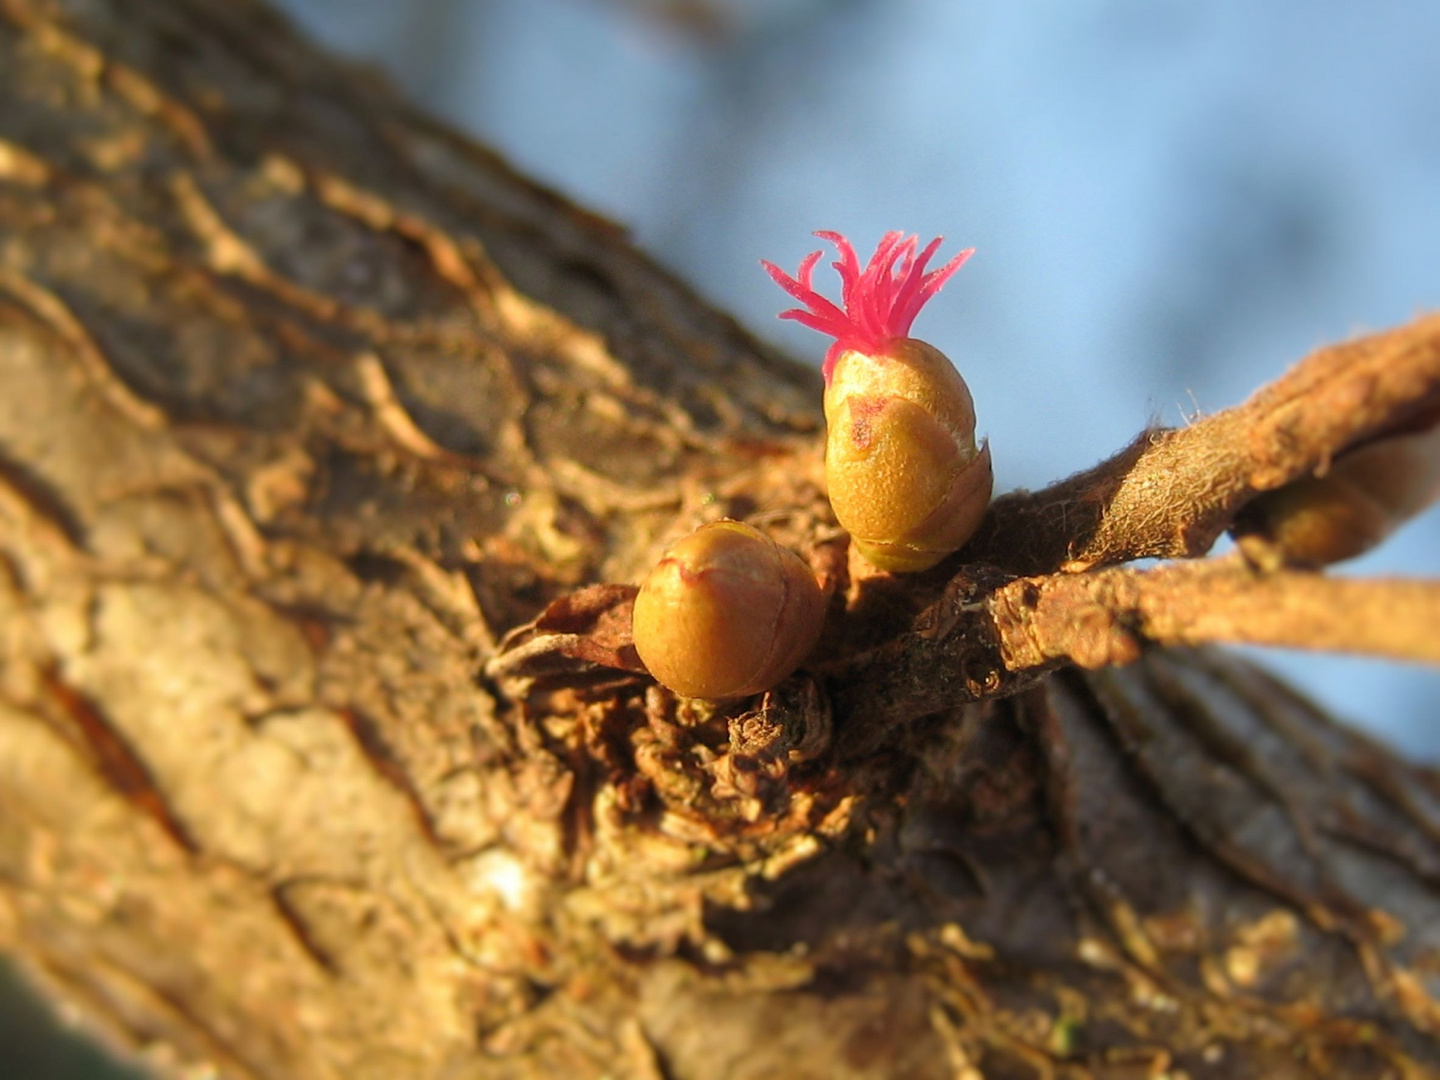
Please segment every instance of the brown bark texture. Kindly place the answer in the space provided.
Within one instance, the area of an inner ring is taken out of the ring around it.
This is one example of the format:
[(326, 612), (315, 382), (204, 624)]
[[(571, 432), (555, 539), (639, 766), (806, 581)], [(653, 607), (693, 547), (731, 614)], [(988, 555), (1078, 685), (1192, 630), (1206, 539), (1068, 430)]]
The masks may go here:
[[(1355, 584), (1226, 558), (1134, 571), (1129, 559), (1202, 556), (1252, 495), (1321, 470), (1348, 447), (1434, 418), (1440, 378), (1440, 319), (1319, 352), (1242, 407), (1176, 431), (1149, 431), (1115, 458), (1049, 489), (999, 498), (978, 538), (937, 569), (904, 580), (856, 573), (823, 497), (818, 375), (774, 354), (630, 247), (621, 230), (517, 176), (498, 159), (416, 113), (373, 75), (327, 60), (251, 0), (0, 0), (0, 943), (39, 984), (161, 1075), (318, 1080), (883, 1078), (1420, 1077), (1440, 1075), (1440, 779), (1338, 725), (1268, 675), (1201, 643), (1248, 638), (1435, 658), (1435, 587)], [(809, 559), (830, 591), (829, 623), (813, 664), (759, 700), (718, 705), (676, 700), (637, 671), (625, 616), (635, 582), (669, 539), (720, 515), (750, 519)]]

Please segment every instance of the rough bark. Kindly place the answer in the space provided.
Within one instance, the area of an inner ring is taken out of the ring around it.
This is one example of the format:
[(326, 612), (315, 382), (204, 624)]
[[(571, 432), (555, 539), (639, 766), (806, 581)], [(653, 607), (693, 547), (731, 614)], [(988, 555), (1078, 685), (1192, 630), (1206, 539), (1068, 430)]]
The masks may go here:
[[(1099, 654), (1069, 640), (1035, 576), (1149, 554), (1200, 555), (1249, 494), (1302, 474), (1340, 448), (1434, 402), (1434, 320), (1405, 335), (1410, 382), (1372, 378), (1361, 408), (1318, 435), (1272, 393), (1249, 417), (1250, 444), (1212, 465), (1173, 515), (1111, 513), (1184, 465), (1202, 467), (1183, 433), (1148, 435), (1115, 461), (1051, 490), (1002, 500), (970, 552), (911, 582), (850, 581), (818, 473), (818, 376), (771, 353), (629, 247), (621, 231), (513, 174), (497, 159), (414, 113), (372, 77), (325, 60), (249, 0), (0, 0), (0, 941), (31, 974), (165, 1074), (256, 1078), (673, 1077), (1420, 1077), (1440, 1071), (1440, 781), (1334, 723), (1261, 671), (1213, 652), (1153, 646), (1125, 585)], [(828, 575), (835, 614), (817, 668), (764, 700), (723, 709), (672, 700), (628, 667), (613, 617), (629, 593), (581, 586), (634, 580), (669, 535), (721, 513), (761, 520)], [(1030, 627), (1031, 660), (1009, 663), (1003, 613)], [(1058, 668), (1063, 657), (1127, 667)]]

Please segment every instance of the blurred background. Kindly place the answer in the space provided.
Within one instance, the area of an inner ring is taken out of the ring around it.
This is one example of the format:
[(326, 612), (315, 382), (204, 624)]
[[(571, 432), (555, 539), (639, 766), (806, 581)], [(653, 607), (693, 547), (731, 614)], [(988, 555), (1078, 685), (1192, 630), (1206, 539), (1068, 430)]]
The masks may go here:
[[(1234, 404), (1316, 346), (1440, 308), (1440, 4), (1411, 0), (1181, 3), (1139, 0), (983, 4), (944, 0), (280, 0), (295, 21), (329, 48), (383, 68), (418, 102), (507, 155), (517, 167), (627, 225), (640, 245), (760, 333), (817, 364), (826, 341), (794, 324), (774, 321), (786, 299), (757, 267), (762, 256), (793, 270), (821, 227), (846, 232), (865, 255), (888, 228), (948, 237), (942, 257), (973, 244), (979, 252), (920, 318), (916, 328), (962, 367), (993, 449), (998, 489), (1040, 486), (1109, 455), (1148, 422), (1172, 424)], [(1425, 760), (1440, 761), (1436, 719), (1440, 672), (1365, 660), (1262, 653), (1332, 709)], [(1440, 575), (1440, 515), (1433, 511), (1343, 573)], [(68, 1058), (5, 1076), (94, 1076), (87, 1060)]]

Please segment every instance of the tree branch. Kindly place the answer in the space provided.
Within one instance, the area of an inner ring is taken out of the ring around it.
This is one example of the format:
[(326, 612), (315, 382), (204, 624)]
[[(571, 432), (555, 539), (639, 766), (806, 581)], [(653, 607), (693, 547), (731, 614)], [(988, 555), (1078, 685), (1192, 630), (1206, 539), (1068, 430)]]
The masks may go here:
[[(931, 574), (851, 580), (814, 470), (820, 378), (768, 351), (625, 243), (618, 230), (546, 192), (401, 103), (369, 74), (326, 61), (250, 0), (0, 0), (0, 386), (0, 545), (0, 947), (165, 1072), (268, 1080), (808, 1076), (931, 1080), (962, 1075), (1422, 1076), (1440, 1066), (1440, 1006), (1430, 995), (1440, 940), (1440, 830), (1433, 779), (1333, 724), (1238, 660), (1160, 647), (1107, 672), (1008, 667), (995, 601), (1020, 575), (1162, 551), (1198, 554), (1244, 499), (1403, 419), (1435, 396), (1436, 322), (1327, 352), (1240, 411), (1144, 440), (1087, 476), (998, 502), (988, 537)], [(588, 582), (633, 580), (674, 530), (720, 514), (756, 517), (836, 584), (823, 667), (750, 702), (679, 702), (633, 670), (624, 587), (576, 592)], [(1084, 591), (1111, 579), (1099, 572), (1027, 588)], [(1096, 620), (1135, 632), (1122, 605)]]
[(1213, 415), (1182, 429), (1151, 430), (1107, 461), (1038, 492), (1016, 492), (996, 500), (983, 530), (962, 554), (966, 561), (988, 561), (1017, 573), (1033, 574), (1110, 565), (1142, 557), (1187, 558), (1203, 555), (1229, 526), (1240, 508), (1258, 493), (1326, 468), (1332, 458), (1361, 441), (1401, 428), (1440, 401), (1440, 316), (1431, 315), (1403, 327), (1318, 350), (1240, 406)]
[(1067, 661), (1089, 669), (1134, 663), (1147, 645), (1251, 644), (1370, 654), (1395, 659), (1440, 663), (1440, 581), (1342, 579), (1301, 571), (1259, 574), (1238, 555), (1150, 569), (1120, 568), (1012, 579), (993, 567), (968, 566), (916, 620), (910, 630), (879, 646), (826, 665), (843, 758), (863, 758), (920, 718), (984, 699), (1012, 695), (1031, 687), (1040, 676)]

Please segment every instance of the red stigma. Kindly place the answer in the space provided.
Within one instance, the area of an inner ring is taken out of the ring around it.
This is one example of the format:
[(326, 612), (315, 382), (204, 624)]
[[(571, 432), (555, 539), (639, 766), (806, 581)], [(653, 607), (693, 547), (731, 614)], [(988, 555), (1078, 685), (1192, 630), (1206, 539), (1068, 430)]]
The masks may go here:
[(833, 264), (842, 282), (841, 307), (820, 295), (811, 285), (813, 271), (823, 252), (815, 251), (803, 259), (794, 278), (764, 259), (761, 264), (780, 287), (806, 307), (783, 311), (779, 317), (793, 320), (834, 338), (821, 370), (828, 381), (835, 362), (845, 350), (877, 355), (893, 340), (906, 337), (917, 314), (927, 302), (975, 251), (972, 247), (961, 252), (943, 266), (927, 273), (925, 268), (943, 240), (937, 236), (917, 256), (918, 236), (905, 237), (899, 230), (886, 233), (863, 270), (852, 244), (838, 232), (820, 231), (814, 235), (833, 244), (840, 258)]

